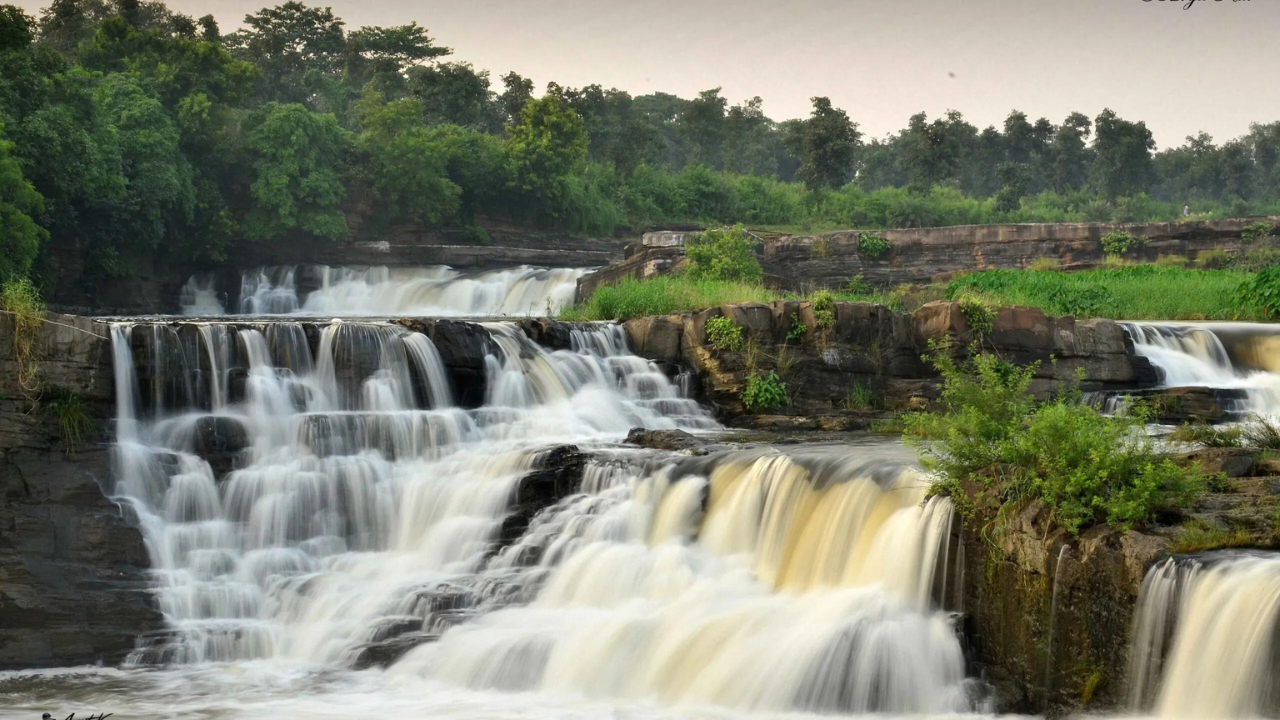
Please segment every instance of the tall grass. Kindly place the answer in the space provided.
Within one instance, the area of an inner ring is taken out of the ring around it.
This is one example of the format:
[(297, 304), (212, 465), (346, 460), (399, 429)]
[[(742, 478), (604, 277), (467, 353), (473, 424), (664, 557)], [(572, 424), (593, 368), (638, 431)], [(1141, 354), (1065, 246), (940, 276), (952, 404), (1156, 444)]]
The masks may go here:
[(978, 290), (998, 305), (1016, 305), (1040, 307), (1049, 315), (1067, 315), (1137, 320), (1209, 320), (1260, 319), (1235, 308), (1238, 288), (1249, 274), (1230, 270), (1197, 270), (1146, 265), (1070, 273), (1038, 271), (994, 270), (970, 274), (952, 281), (947, 287), (947, 297), (954, 300), (966, 290)]
[(668, 314), (689, 310), (716, 306), (728, 303), (763, 302), (779, 299), (779, 295), (759, 285), (740, 282), (713, 280), (694, 280), (678, 275), (639, 280), (626, 279), (615, 285), (601, 287), (589, 298), (561, 311), (560, 319), (581, 321), (608, 320), (622, 320), (637, 317)]

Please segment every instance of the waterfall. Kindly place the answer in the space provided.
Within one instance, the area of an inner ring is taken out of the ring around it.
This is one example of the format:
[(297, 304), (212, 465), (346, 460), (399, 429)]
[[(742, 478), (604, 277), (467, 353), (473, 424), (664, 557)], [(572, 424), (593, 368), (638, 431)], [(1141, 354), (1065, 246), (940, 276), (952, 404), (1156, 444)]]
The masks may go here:
[[(511, 316), (552, 315), (574, 301), (577, 280), (590, 271), (565, 267), (550, 269), (525, 266), (466, 274), (445, 266), (392, 268), (384, 267), (332, 267), (320, 265), (263, 267), (243, 272), (239, 292), (238, 312), (244, 315), (308, 315), (325, 317), (344, 316)], [(184, 316), (217, 316), (227, 312), (211, 279), (192, 277), (183, 288), (179, 298)]]
[(1267, 415), (1280, 414), (1280, 326), (1245, 323), (1121, 323), (1133, 343), (1135, 353), (1148, 359), (1158, 372), (1162, 387), (1203, 386), (1213, 388), (1234, 388), (1244, 390), (1248, 398), (1247, 406), (1241, 410)]
[[(129, 662), (175, 664), (246, 661), (342, 669), (389, 663), (388, 678), (422, 679), (475, 691), (565, 691), (599, 697), (770, 711), (926, 713), (974, 710), (979, 688), (968, 678), (954, 619), (945, 602), (953, 560), (950, 501), (927, 496), (926, 478), (870, 447), (829, 446), (721, 451), (698, 457), (618, 446), (631, 427), (714, 430), (717, 424), (654, 364), (631, 354), (619, 325), (580, 325), (568, 332), (568, 349), (547, 351), (509, 322), (455, 323), (430, 330), (476, 337), (471, 356), (459, 358), (459, 339), (380, 322), (271, 322), (122, 322), (112, 325), (118, 404), (115, 493), (134, 508), (151, 555), (156, 593), (170, 631), (142, 641)], [(549, 490), (544, 475), (572, 456), (581, 458), (572, 486)]]
[(1136, 711), (1154, 710), (1161, 717), (1236, 718), (1273, 716), (1278, 708), (1273, 686), (1276, 658), (1273, 641), (1280, 628), (1280, 555), (1273, 553), (1220, 552), (1190, 557), (1170, 559), (1150, 569), (1144, 581), (1135, 618), (1129, 675), (1131, 708)]

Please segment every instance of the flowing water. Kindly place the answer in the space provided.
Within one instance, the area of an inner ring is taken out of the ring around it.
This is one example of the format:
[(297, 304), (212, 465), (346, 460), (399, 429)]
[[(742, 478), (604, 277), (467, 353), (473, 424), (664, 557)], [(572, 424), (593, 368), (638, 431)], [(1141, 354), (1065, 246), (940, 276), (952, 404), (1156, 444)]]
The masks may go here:
[(1247, 398), (1243, 407), (1230, 409), (1272, 416), (1280, 413), (1280, 326), (1251, 323), (1124, 323), (1123, 327), (1133, 341), (1136, 353), (1149, 359), (1159, 374), (1161, 385), (1167, 387), (1199, 386), (1242, 390)]
[(385, 267), (334, 267), (317, 265), (263, 267), (243, 272), (237, 296), (224, 289), (220, 292), (212, 278), (193, 276), (182, 289), (180, 301), (184, 316), (217, 316), (233, 312), (246, 315), (311, 315), (328, 317), (385, 316), (464, 317), (553, 315), (574, 300), (577, 280), (590, 270), (567, 268), (536, 268), (527, 266), (463, 274), (446, 266), (389, 268)]
[[(392, 322), (250, 318), (218, 321), (163, 319), (112, 324), (117, 404), (114, 497), (138, 518), (153, 564), (154, 589), (168, 629), (141, 641), (125, 666), (0, 674), (0, 716), (110, 712), (117, 717), (277, 718), (282, 717), (601, 718), (797, 718), (823, 714), (913, 718), (988, 715), (990, 689), (967, 674), (958, 627), (962, 558), (953, 542), (951, 501), (927, 496), (927, 483), (898, 444), (867, 439), (836, 444), (724, 447), (703, 456), (637, 449), (618, 442), (633, 427), (716, 434), (716, 423), (665, 369), (630, 353), (621, 327), (605, 324), (574, 326), (553, 351), (534, 343), (515, 322), (453, 322), (406, 327)], [(1270, 713), (1271, 639), (1280, 602), (1280, 562), (1270, 555), (1174, 560), (1153, 570), (1144, 588), (1133, 655), (1134, 709), (1169, 716)], [(447, 293), (477, 279), (332, 275), (301, 302), (287, 268), (240, 297), (251, 313), (355, 314), (452, 302), (443, 314), (464, 315), (533, 281), (550, 304), (560, 281), (522, 269), (495, 283), (507, 290)], [(207, 306), (217, 291), (192, 281), (189, 307)]]

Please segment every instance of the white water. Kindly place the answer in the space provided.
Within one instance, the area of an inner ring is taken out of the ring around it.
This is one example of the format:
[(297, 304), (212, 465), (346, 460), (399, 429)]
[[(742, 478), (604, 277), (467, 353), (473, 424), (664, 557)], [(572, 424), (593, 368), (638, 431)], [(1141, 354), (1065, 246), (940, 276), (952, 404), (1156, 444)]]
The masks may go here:
[(1280, 555), (1273, 553), (1217, 553), (1199, 557), (1172, 559), (1150, 569), (1144, 583), (1135, 622), (1130, 674), (1130, 704), (1134, 711), (1154, 710), (1159, 717), (1224, 718), (1274, 717), (1279, 707), (1274, 696), (1276, 665), (1274, 639), (1280, 628)]
[[(1239, 410), (1270, 416), (1280, 414), (1280, 339), (1273, 326), (1244, 323), (1124, 323), (1123, 326), (1133, 341), (1136, 353), (1149, 359), (1160, 375), (1161, 387), (1203, 386), (1214, 388), (1230, 388), (1244, 390), (1248, 399), (1245, 407)], [(1239, 352), (1245, 356), (1249, 364), (1234, 364), (1220, 335), (1229, 334), (1247, 336)]]
[[(444, 266), (395, 268), (377, 267), (280, 266), (259, 268), (242, 273), (237, 311), (245, 315), (308, 315), (325, 317), (394, 316), (466, 317), (552, 315), (574, 301), (577, 280), (589, 270), (568, 268), (545, 269), (526, 266), (474, 273), (463, 273)], [(182, 314), (189, 316), (224, 316), (227, 310), (210, 280), (191, 277), (181, 294)], [(299, 294), (300, 274), (307, 273), (315, 283), (315, 289)]]
[[(172, 632), (143, 642), (131, 661), (170, 665), (158, 674), (110, 671), (49, 686), (112, 711), (200, 713), (220, 717), (391, 714), (516, 717), (524, 707), (546, 717), (728, 717), (746, 713), (779, 717), (792, 712), (946, 714), (982, 708), (982, 686), (965, 678), (963, 654), (947, 601), (959, 557), (950, 549), (951, 507), (944, 499), (925, 500), (925, 482), (913, 470), (867, 447), (832, 446), (723, 452), (706, 458), (607, 448), (631, 427), (709, 429), (715, 424), (648, 362), (629, 354), (616, 325), (574, 331), (572, 351), (547, 352), (510, 325), (489, 322), (483, 405), (464, 410), (429, 337), (387, 323), (268, 324), (117, 324), (113, 328), (118, 396), (117, 493), (135, 507), (156, 569), (157, 593)], [(499, 542), (524, 478), (551, 444), (567, 441), (596, 449), (578, 491), (540, 510), (524, 531)], [(221, 478), (197, 452), (201, 429), (211, 422), (243, 426), (252, 442)], [(0, 680), (0, 688), (34, 708), (49, 697), (39, 677)], [(401, 642), (418, 645), (386, 670), (354, 671), (373, 651)]]

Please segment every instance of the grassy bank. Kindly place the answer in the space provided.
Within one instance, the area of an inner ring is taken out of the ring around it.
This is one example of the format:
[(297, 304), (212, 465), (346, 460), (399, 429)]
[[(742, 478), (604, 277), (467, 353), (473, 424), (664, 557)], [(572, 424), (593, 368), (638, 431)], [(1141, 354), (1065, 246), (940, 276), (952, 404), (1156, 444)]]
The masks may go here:
[(643, 316), (662, 315), (731, 303), (752, 302), (767, 302), (782, 297), (777, 293), (755, 283), (715, 280), (694, 280), (682, 275), (639, 280), (626, 279), (615, 285), (600, 288), (589, 298), (561, 311), (560, 319), (580, 321), (595, 320), (620, 320)]
[(966, 275), (950, 283), (946, 291), (947, 298), (954, 299), (967, 292), (977, 291), (992, 305), (1014, 305), (1040, 307), (1049, 315), (1067, 315), (1138, 320), (1258, 320), (1262, 317), (1236, 307), (1240, 284), (1252, 274), (1230, 270), (1196, 270), (1146, 265), (1113, 269), (1102, 269), (1073, 273), (1027, 270), (993, 270)]

